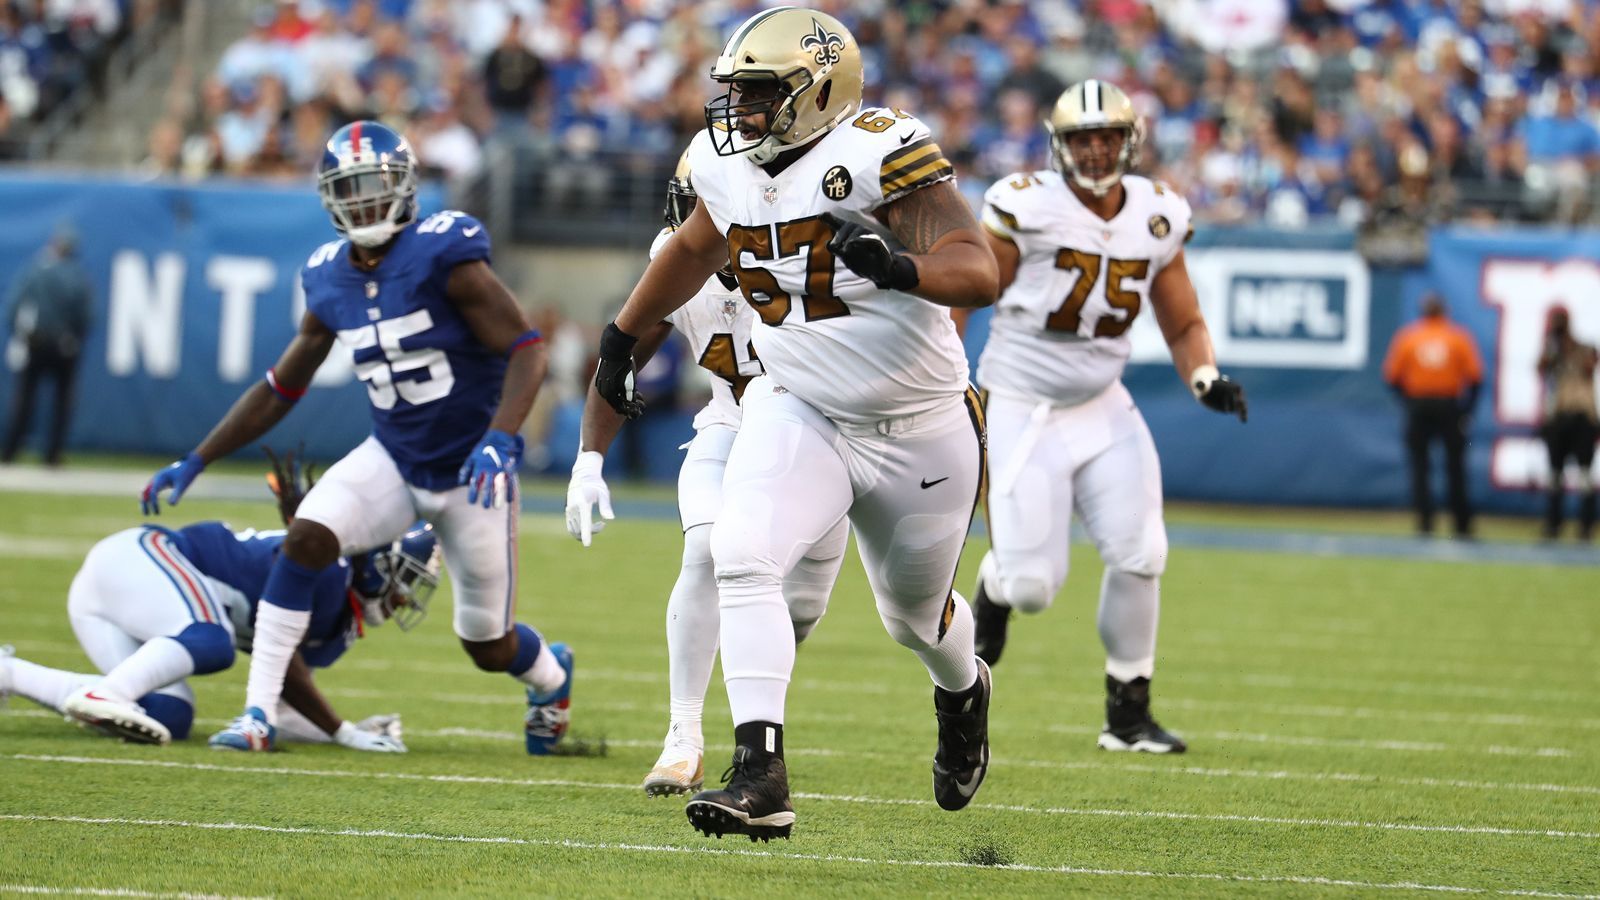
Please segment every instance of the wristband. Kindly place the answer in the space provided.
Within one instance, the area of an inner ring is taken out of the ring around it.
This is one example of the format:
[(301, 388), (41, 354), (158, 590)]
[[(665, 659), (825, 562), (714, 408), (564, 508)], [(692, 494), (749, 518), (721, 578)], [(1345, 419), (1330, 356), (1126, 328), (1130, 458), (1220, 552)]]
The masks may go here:
[(507, 359), (520, 350), (531, 345), (542, 342), (542, 334), (536, 329), (530, 329), (519, 336), (512, 344), (506, 353)]
[(602, 358), (617, 360), (624, 359), (630, 359), (634, 347), (637, 343), (638, 338), (621, 331), (614, 321), (607, 325), (602, 334), (600, 345), (600, 354)]
[(275, 372), (275, 368), (269, 368), (264, 376), (268, 386), (278, 397), (290, 403), (295, 403), (305, 395), (307, 388), (301, 388), (297, 390), (286, 387), (280, 383)]
[(901, 291), (908, 291), (915, 288), (919, 283), (919, 275), (915, 262), (908, 254), (900, 253), (892, 254), (888, 281), (891, 289)]
[(1198, 401), (1209, 390), (1212, 385), (1220, 376), (1218, 368), (1212, 364), (1203, 364), (1192, 370), (1188, 378), (1188, 384), (1194, 396)]

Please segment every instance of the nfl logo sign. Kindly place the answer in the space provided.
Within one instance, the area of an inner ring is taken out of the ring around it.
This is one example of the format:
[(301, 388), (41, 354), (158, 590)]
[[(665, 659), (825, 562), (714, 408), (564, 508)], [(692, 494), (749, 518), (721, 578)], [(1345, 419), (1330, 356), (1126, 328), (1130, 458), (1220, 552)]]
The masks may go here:
[(771, 205), (776, 203), (778, 198), (778, 190), (776, 185), (770, 184), (763, 187), (762, 192), (762, 198), (767, 204)]

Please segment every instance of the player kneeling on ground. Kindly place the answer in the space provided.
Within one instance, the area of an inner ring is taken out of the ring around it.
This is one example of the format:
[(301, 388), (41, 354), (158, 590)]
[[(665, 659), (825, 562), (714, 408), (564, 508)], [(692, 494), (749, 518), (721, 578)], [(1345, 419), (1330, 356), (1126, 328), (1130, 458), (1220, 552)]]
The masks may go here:
[[(285, 532), (232, 531), (222, 522), (202, 522), (174, 530), (148, 525), (119, 532), (94, 545), (71, 584), (67, 604), (71, 626), (86, 654), (103, 675), (83, 674), (42, 666), (10, 656), (10, 648), (0, 649), (0, 697), (13, 693), (44, 705), (93, 730), (133, 742), (159, 744), (187, 738), (194, 718), (194, 694), (185, 679), (222, 671), (234, 665), (236, 648), (249, 653), (260, 593), (285, 539)], [(437, 543), (429, 526), (422, 522), (391, 545), (338, 562), (321, 573), (313, 586), (309, 628), (290, 663), (277, 719), (285, 739), (313, 742), (331, 741), (358, 750), (404, 752), (398, 716), (376, 716), (356, 725), (341, 719), (314, 685), (311, 669), (332, 665), (367, 628), (391, 619), (404, 631), (421, 621), (438, 579)], [(300, 493), (281, 468), (275, 483), (286, 518), (291, 515)]]
[(977, 652), (992, 666), (999, 662), (1011, 609), (1038, 613), (1049, 606), (1067, 578), (1070, 517), (1075, 510), (1105, 561), (1098, 625), (1106, 650), (1106, 719), (1098, 746), (1112, 750), (1183, 752), (1185, 742), (1162, 729), (1150, 715), (1149, 686), (1154, 667), (1160, 579), (1167, 557), (1159, 463), (1150, 431), (1119, 378), (1132, 351), (1127, 331), (1144, 306), (1152, 308), (1178, 370), (1200, 403), (1219, 412), (1247, 417), (1243, 389), (1220, 374), (1182, 251), (1190, 231), (1188, 202), (1162, 183), (1125, 173), (1137, 160), (1141, 128), (1127, 95), (1106, 81), (1090, 80), (1069, 87), (1056, 102), (1049, 124), (1054, 171), (1016, 173), (995, 183), (986, 193), (983, 222), (999, 265), (1002, 290), (977, 376), (985, 392), (992, 482), (988, 507), (992, 548), (981, 563), (974, 601)]

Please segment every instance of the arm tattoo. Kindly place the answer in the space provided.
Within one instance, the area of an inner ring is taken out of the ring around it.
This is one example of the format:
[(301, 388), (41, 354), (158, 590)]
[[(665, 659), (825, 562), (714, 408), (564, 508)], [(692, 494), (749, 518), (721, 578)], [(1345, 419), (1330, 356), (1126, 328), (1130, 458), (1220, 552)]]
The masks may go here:
[(944, 181), (917, 190), (889, 204), (884, 211), (884, 220), (892, 232), (908, 251), (915, 254), (925, 254), (947, 233), (960, 229), (977, 229), (977, 223), (968, 205), (955, 186), (954, 181)]

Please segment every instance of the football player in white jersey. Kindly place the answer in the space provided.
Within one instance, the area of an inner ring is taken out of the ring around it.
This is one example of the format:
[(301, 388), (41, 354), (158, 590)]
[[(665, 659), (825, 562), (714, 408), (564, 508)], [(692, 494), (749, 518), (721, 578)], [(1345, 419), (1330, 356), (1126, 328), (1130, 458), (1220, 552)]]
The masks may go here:
[(938, 736), (933, 766), (934, 797), (946, 810), (964, 808), (981, 784), (988, 764), (989, 672), (974, 653), (971, 611), (953, 592), (955, 571), (982, 479), (982, 414), (966, 382), (965, 357), (946, 307), (991, 305), (998, 293), (996, 262), (955, 184), (953, 169), (923, 123), (897, 109), (860, 109), (863, 87), (860, 47), (834, 17), (810, 10), (779, 6), (762, 11), (736, 28), (711, 72), (728, 91), (707, 104), (708, 127), (690, 145), (689, 162), (698, 205), (649, 266), (602, 342), (595, 386), (600, 396), (623, 414), (637, 414), (632, 351), (638, 337), (684, 304), (717, 269), (731, 265), (741, 292), (761, 320), (751, 338), (766, 374), (745, 387), (742, 421), (726, 466), (721, 507), (710, 537), (721, 611), (721, 653), (736, 742), (727, 787), (695, 794), (685, 809), (693, 825), (706, 833), (788, 837), (794, 818), (783, 760), (784, 703), (796, 649), (783, 581), (844, 514), (849, 516), (882, 620), (892, 637), (918, 654), (934, 681)]
[(978, 652), (991, 666), (999, 662), (1011, 609), (1036, 613), (1048, 607), (1067, 578), (1069, 523), (1075, 510), (1105, 563), (1097, 622), (1107, 653), (1107, 714), (1098, 746), (1111, 750), (1183, 752), (1185, 743), (1156, 724), (1149, 709), (1159, 602), (1159, 583), (1167, 555), (1159, 462), (1149, 430), (1120, 379), (1131, 349), (1126, 332), (1146, 304), (1153, 310), (1177, 368), (1199, 401), (1216, 411), (1247, 417), (1243, 390), (1217, 371), (1211, 339), (1185, 266), (1183, 246), (1191, 232), (1189, 204), (1162, 183), (1126, 173), (1138, 156), (1141, 126), (1126, 94), (1109, 82), (1090, 80), (1071, 86), (1059, 98), (1049, 118), (1053, 171), (1019, 173), (998, 181), (986, 193), (982, 220), (999, 264), (1003, 288), (977, 374), (986, 396), (992, 484), (988, 506), (992, 549), (983, 559), (974, 596)]
[[(724, 469), (742, 416), (739, 402), (749, 381), (764, 373), (750, 343), (757, 315), (743, 298), (730, 270), (719, 270), (690, 301), (643, 335), (633, 351), (635, 366), (643, 367), (675, 329), (686, 339), (698, 363), (713, 375), (711, 401), (694, 417), (695, 434), (679, 473), (678, 500), (684, 539), (682, 566), (667, 606), (670, 720), (663, 751), (641, 786), (649, 796), (680, 794), (703, 787), (702, 709), (718, 645), (720, 613), (710, 545), (711, 527), (721, 506)], [(608, 488), (602, 474), (604, 455), (625, 419), (597, 396), (591, 388), (582, 423), (580, 451), (574, 464), (568, 492), (567, 521), (568, 531), (586, 546), (612, 515)], [(797, 643), (804, 640), (823, 614), (847, 547), (848, 521), (841, 515), (833, 528), (800, 559), (782, 584)], [(652, 259), (688, 216), (696, 203), (685, 153), (668, 185), (665, 228), (652, 249)], [(602, 519), (592, 518), (597, 505)]]

